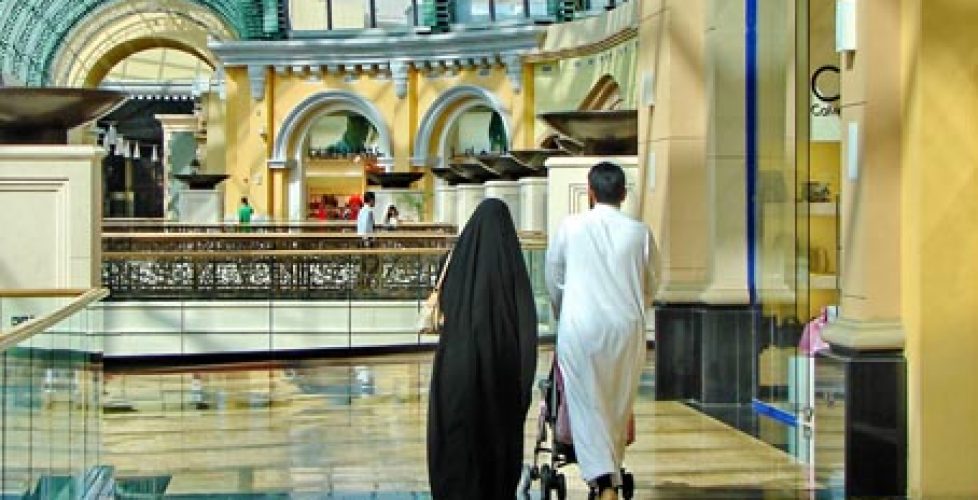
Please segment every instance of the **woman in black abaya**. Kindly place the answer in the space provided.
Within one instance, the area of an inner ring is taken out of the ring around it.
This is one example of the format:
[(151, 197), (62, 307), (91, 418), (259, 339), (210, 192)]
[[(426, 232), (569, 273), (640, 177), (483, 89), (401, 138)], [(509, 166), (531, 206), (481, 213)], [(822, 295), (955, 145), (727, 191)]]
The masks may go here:
[(434, 500), (509, 500), (515, 496), (523, 459), (523, 427), (530, 401), (537, 356), (537, 320), (530, 282), (511, 215), (505, 204), (495, 199), (487, 199), (480, 204), (465, 227), (453, 251), (441, 289), (440, 302), (444, 323), (433, 365), (428, 418), (428, 463), (431, 491)]

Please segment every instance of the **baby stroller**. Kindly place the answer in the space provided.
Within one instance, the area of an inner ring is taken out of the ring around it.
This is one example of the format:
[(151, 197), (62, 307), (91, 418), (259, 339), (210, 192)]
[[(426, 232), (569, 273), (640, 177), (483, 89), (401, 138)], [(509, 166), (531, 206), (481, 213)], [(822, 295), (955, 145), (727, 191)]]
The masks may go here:
[[(569, 422), (565, 422), (566, 416), (565, 403), (563, 399), (563, 383), (556, 356), (547, 379), (539, 381), (538, 386), (541, 392), (541, 411), (538, 421), (538, 430), (532, 465), (525, 464), (519, 486), (518, 494), (520, 498), (529, 499), (533, 481), (540, 480), (540, 500), (565, 500), (567, 496), (566, 477), (558, 469), (576, 462), (575, 452), (568, 433), (566, 439), (562, 431), (558, 437), (558, 418), (561, 426), (569, 427)], [(626, 500), (633, 498), (634, 492), (634, 475), (621, 469), (622, 484), (619, 490), (622, 498)], [(541, 463), (540, 456), (543, 452), (550, 455), (549, 463)], [(592, 500), (597, 499), (597, 491), (592, 488), (587, 499)], [(560, 416), (563, 408), (564, 416)]]

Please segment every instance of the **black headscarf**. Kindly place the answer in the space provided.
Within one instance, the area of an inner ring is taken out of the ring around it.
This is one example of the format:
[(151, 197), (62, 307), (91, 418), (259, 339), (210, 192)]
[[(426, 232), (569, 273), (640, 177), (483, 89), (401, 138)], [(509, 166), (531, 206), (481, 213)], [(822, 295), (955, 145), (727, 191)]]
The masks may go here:
[(440, 300), (444, 323), (433, 365), (428, 418), (428, 454), (429, 480), (434, 500), (513, 499), (519, 479), (523, 455), (523, 427), (530, 401), (537, 356), (537, 320), (531, 286), (512, 218), (505, 204), (495, 199), (487, 199), (478, 206), (455, 245), (443, 284)]

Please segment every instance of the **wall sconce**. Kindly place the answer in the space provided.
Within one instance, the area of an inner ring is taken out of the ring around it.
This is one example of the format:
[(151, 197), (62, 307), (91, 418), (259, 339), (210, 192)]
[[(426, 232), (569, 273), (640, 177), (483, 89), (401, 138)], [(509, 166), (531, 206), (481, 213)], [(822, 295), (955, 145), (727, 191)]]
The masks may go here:
[(839, 53), (857, 51), (857, 0), (837, 0), (836, 5), (836, 51)]
[(268, 135), (265, 126), (261, 126), (259, 129), (259, 135), (265, 143), (266, 142), (267, 142)]

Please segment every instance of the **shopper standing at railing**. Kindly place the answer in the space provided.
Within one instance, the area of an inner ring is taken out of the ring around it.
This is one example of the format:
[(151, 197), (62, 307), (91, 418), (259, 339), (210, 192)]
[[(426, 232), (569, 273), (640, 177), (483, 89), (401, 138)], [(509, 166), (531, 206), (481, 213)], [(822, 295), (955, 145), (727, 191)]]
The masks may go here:
[(375, 196), (373, 192), (366, 192), (364, 195), (364, 205), (357, 217), (357, 234), (364, 236), (367, 236), (374, 232), (375, 223), (373, 210), (375, 202)]
[[(247, 228), (250, 224), (254, 211), (253, 207), (250, 205), (247, 197), (241, 197), (241, 204), (238, 210), (238, 221), (242, 228)], [(247, 232), (249, 229), (243, 229)]]

